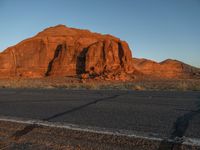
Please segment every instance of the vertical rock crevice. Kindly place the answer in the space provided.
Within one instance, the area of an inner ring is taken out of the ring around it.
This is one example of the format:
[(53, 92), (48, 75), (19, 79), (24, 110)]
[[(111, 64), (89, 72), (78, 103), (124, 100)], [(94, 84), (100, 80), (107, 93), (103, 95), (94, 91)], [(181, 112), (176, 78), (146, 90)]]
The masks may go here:
[(62, 50), (63, 46), (61, 45), (62, 44), (58, 45), (55, 51), (53, 59), (49, 62), (47, 70), (45, 74), (45, 76), (49, 76), (51, 71), (52, 71), (52, 67), (54, 62), (57, 57), (58, 59), (58, 57)]
[[(13, 65), (14, 70), (11, 74), (14, 76), (17, 76), (17, 63), (16, 56), (14, 50), (15, 49), (12, 49), (10, 50), (13, 58), (14, 66)], [(13, 73), (14, 71), (14, 75)]]
[(78, 75), (82, 74), (86, 72), (86, 55), (88, 51), (88, 48), (83, 48), (83, 49), (77, 57), (76, 68), (76, 74)]
[(120, 42), (118, 42), (118, 54), (120, 62), (121, 67), (125, 66), (124, 65), (123, 59), (124, 55), (124, 53), (123, 48)]

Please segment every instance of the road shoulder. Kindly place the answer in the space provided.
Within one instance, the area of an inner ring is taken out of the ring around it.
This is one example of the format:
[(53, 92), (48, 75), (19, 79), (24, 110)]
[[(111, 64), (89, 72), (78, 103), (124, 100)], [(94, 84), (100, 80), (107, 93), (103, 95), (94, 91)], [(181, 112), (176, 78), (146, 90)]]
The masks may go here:
[(15, 149), (69, 149), (85, 150), (92, 149), (97, 149), (101, 150), (112, 149), (121, 150), (119, 149), (129, 150), (133, 149), (142, 150), (149, 149), (147, 150), (172, 149), (200, 149), (199, 140), (189, 139), (188, 138), (181, 144), (177, 141), (152, 137), (148, 137), (143, 135), (136, 135), (126, 131), (114, 131), (103, 129), (98, 129), (87, 127), (81, 127), (74, 125), (69, 125), (57, 123), (44, 122), (44, 121), (18, 119), (1, 117), (0, 120), (0, 150)]

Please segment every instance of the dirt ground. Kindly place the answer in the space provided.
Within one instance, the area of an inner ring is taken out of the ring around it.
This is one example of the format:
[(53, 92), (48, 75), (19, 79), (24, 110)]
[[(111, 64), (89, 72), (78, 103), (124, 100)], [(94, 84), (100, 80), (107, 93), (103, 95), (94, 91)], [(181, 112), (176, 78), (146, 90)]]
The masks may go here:
[(56, 88), (77, 89), (106, 89), (137, 90), (159, 90), (172, 91), (176, 90), (181, 91), (200, 91), (200, 79), (182, 79), (178, 80), (178, 79), (163, 80), (149, 79), (147, 78), (143, 79), (139, 79), (132, 81), (107, 81), (103, 80), (81, 79), (73, 77), (67, 77), (57, 78), (48, 77), (44, 78), (37, 78), (33, 79), (29, 78), (8, 78), (0, 79), (0, 88)]
[(135, 149), (140, 150), (156, 150), (158, 149), (167, 150), (172, 148), (174, 150), (199, 149), (199, 147), (188, 145), (181, 145), (163, 141), (154, 141), (149, 139), (135, 138), (136, 137), (117, 136), (113, 135), (79, 131), (61, 128), (48, 127), (31, 124), (25, 124), (9, 122), (0, 121), (0, 150), (33, 150), (37, 149), (44, 150), (48, 149), (49, 150), (106, 150), (110, 150), (114, 149), (117, 150), (131, 150)]

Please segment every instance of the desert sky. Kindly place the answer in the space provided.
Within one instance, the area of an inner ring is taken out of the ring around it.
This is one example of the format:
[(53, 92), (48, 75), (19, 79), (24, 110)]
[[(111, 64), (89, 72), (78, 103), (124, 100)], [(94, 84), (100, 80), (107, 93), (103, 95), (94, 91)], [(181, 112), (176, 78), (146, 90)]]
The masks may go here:
[(41, 0), (0, 0), (0, 51), (2, 51), (8, 47), (16, 44), (22, 40), (35, 35), (38, 32), (49, 26), (54, 26), (58, 24), (64, 24), (70, 27), (89, 29), (95, 32), (108, 33), (118, 37), (128, 42), (133, 53), (133, 57), (146, 58), (161, 61), (168, 58), (177, 59), (197, 67), (200, 67), (200, 17), (200, 0), (124, 0), (100, 0), (102, 1), (94, 0)]

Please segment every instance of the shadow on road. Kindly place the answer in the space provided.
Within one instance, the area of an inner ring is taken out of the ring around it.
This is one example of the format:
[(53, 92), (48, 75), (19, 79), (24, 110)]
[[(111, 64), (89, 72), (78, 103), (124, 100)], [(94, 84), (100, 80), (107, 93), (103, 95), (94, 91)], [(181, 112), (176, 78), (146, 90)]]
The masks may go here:
[[(44, 121), (51, 121), (53, 119), (60, 117), (64, 115), (69, 114), (73, 112), (78, 111), (91, 105), (93, 105), (99, 102), (108, 100), (117, 98), (118, 97), (122, 95), (115, 95), (113, 96), (107, 97), (99, 99), (96, 100), (82, 105), (74, 108), (73, 109), (62, 112), (59, 113), (54, 115), (47, 118), (41, 119)], [(25, 128), (14, 133), (11, 137), (12, 139), (16, 140), (21, 139), (19, 138), (27, 134), (32, 131), (36, 128), (39, 128), (39, 126), (34, 124), (33, 125), (29, 125), (25, 127)]]
[(116, 98), (117, 97), (121, 95), (115, 95), (113, 96), (104, 98), (98, 99), (89, 103), (82, 105), (78, 107), (74, 108), (70, 110), (59, 113), (47, 118), (43, 119), (43, 121), (49, 121), (53, 119), (57, 118), (70, 113), (74, 112), (89, 106), (97, 103), (101, 101), (103, 101)]
[(177, 150), (181, 150), (181, 146), (184, 141), (183, 140), (183, 136), (184, 136), (186, 131), (189, 126), (190, 122), (196, 115), (200, 114), (200, 97), (199, 99), (196, 103), (197, 107), (196, 110), (192, 111), (189, 112), (177, 118), (177, 119), (173, 126), (173, 131), (169, 139), (173, 140), (173, 142), (169, 142), (168, 140), (164, 140), (161, 142), (158, 150), (172, 150), (176, 149)]
[(11, 137), (11, 138), (15, 140), (19, 140), (21, 136), (22, 137), (24, 135), (28, 134), (30, 132), (34, 129), (40, 127), (38, 125), (32, 124), (34, 125), (30, 125), (26, 126), (23, 130), (20, 130), (14, 133)]

